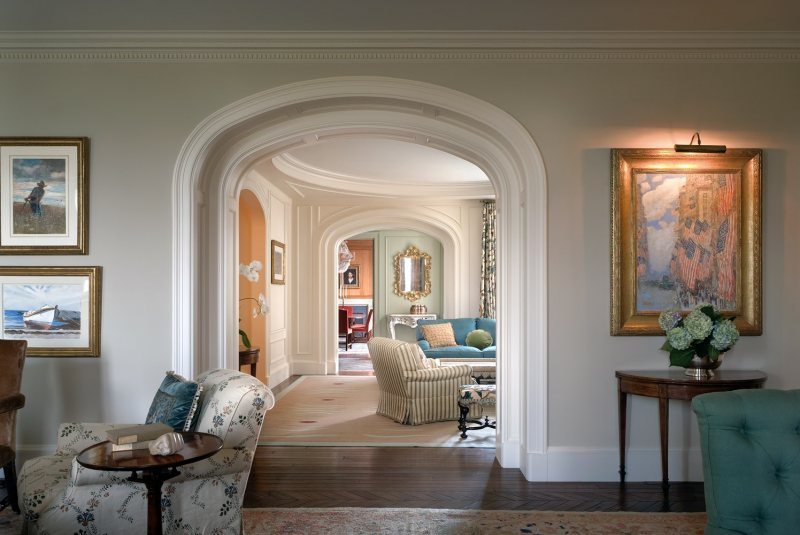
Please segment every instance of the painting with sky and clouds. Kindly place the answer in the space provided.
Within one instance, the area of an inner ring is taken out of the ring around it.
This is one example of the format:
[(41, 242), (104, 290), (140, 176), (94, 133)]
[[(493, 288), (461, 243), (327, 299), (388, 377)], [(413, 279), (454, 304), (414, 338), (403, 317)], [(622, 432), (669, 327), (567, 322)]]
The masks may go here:
[(63, 157), (15, 157), (11, 159), (13, 199), (13, 234), (65, 235), (67, 220), (67, 208), (66, 204), (67, 192), (66, 176), (67, 159)]
[[(3, 333), (5, 338), (22, 338), (29, 339), (57, 337), (61, 339), (79, 338), (81, 329), (81, 312), (84, 289), (82, 284), (27, 284), (5, 283), (2, 287), (3, 321)], [(47, 323), (26, 320), (25, 316), (26, 312), (49, 308), (57, 306), (57, 311)]]
[(635, 172), (637, 206), (636, 239), (636, 268), (637, 312), (659, 311), (673, 307), (682, 310), (690, 310), (700, 303), (709, 303), (723, 311), (735, 311), (737, 307), (737, 258), (739, 254), (740, 223), (736, 208), (741, 191), (741, 175), (737, 172), (715, 172), (669, 173)]

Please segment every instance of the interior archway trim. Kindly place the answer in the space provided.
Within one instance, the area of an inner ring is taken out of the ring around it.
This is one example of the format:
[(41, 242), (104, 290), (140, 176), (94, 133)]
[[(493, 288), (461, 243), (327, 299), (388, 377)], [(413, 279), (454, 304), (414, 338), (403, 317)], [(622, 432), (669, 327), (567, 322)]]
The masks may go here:
[(259, 159), (303, 143), (302, 135), (312, 136), (331, 126), (333, 116), (350, 113), (363, 119), (338, 124), (375, 129), (380, 124), (439, 142), (444, 149), (481, 167), (490, 178), (498, 199), (498, 257), (503, 259), (498, 268), (498, 333), (501, 364), (497, 382), (503, 393), (499, 401), (498, 458), (503, 466), (520, 466), (528, 479), (546, 480), (547, 410), (547, 247), (546, 236), (547, 194), (545, 170), (541, 153), (530, 135), (511, 115), (492, 104), (448, 88), (416, 81), (379, 77), (343, 77), (304, 81), (277, 87), (240, 100), (210, 115), (190, 134), (178, 156), (173, 177), (173, 361), (175, 369), (190, 377), (210, 367), (228, 366), (235, 362), (236, 341), (233, 305), (235, 257), (235, 193), (242, 176)]

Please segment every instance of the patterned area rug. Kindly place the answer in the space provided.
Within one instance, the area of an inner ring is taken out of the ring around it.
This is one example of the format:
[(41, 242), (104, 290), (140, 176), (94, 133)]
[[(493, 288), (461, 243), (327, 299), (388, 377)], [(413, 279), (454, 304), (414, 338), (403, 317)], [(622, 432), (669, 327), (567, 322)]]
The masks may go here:
[[(495, 430), (488, 428), (476, 431), (469, 431), (466, 439), (460, 439), (456, 421), (439, 422), (415, 426), (399, 424), (388, 418), (376, 414), (379, 393), (376, 378), (372, 376), (304, 376), (279, 394), (275, 408), (268, 412), (258, 445), (335, 446), (405, 446), (434, 447), (495, 447)], [(490, 406), (487, 411), (495, 409)]]
[(246, 509), (244, 517), (244, 533), (269, 533), (315, 535), (319, 534), (364, 535), (390, 534), (395, 535), (440, 535), (458, 534), (469, 535), (492, 534), (591, 535), (703, 535), (706, 513), (547, 512), (531, 511), (485, 511), (461, 510), (334, 508), (314, 509)]
[[(317, 508), (313, 509), (244, 509), (244, 534), (317, 535), (438, 535), (461, 534), (469, 535), (492, 534), (589, 535), (702, 535), (706, 519), (705, 513), (608, 513), (586, 512), (489, 511), (418, 509)], [(0, 513), (0, 535), (19, 535), (22, 526), (21, 517), (6, 509)]]

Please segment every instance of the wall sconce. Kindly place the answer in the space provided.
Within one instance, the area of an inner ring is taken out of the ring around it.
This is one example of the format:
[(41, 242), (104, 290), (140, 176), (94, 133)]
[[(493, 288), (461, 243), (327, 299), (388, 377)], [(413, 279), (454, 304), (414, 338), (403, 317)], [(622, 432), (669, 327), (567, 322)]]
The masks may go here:
[[(693, 135), (688, 145), (679, 144), (675, 144), (674, 147), (675, 152), (709, 153), (725, 153), (727, 149), (725, 145), (702, 145), (699, 133), (697, 130)], [(693, 145), (695, 138), (697, 139), (697, 145)]]

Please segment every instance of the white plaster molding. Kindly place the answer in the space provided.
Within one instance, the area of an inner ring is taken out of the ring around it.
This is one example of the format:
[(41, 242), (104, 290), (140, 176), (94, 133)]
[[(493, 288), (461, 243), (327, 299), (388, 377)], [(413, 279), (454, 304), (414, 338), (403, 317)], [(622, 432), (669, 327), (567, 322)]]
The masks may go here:
[[(584, 448), (552, 447), (547, 450), (547, 481), (589, 481), (598, 482), (619, 481), (619, 451), (615, 448)], [(661, 470), (661, 454), (658, 448), (637, 448), (626, 450), (626, 481), (660, 481), (662, 477)], [(699, 447), (668, 449), (669, 481), (703, 481), (703, 472), (701, 452)], [(530, 464), (537, 462), (529, 460)]]
[[(498, 450), (505, 467), (519, 466), (521, 453), (544, 454), (547, 442), (546, 389), (547, 332), (546, 327), (546, 178), (541, 154), (531, 136), (517, 120), (493, 105), (452, 89), (415, 81), (378, 77), (342, 77), (294, 83), (252, 95), (214, 113), (198, 125), (185, 142), (176, 162), (173, 191), (174, 257), (173, 288), (174, 360), (185, 375), (192, 376), (225, 360), (224, 355), (236, 353), (236, 316), (218, 317), (233, 290), (230, 281), (235, 265), (231, 243), (234, 239), (234, 222), (224, 201), (235, 193), (237, 181), (258, 161), (299, 144), (304, 136), (321, 132), (388, 130), (432, 137), (447, 143), (447, 151), (481, 167), (493, 183), (498, 203), (498, 257), (503, 259), (498, 268), (498, 385), (502, 392), (498, 405)], [(345, 106), (335, 100), (352, 98), (385, 99), (393, 105), (372, 109)], [(324, 363), (298, 360), (292, 363), (292, 372), (325, 373)], [(311, 283), (324, 285), (317, 289), (317, 296), (334, 296), (333, 276)], [(279, 121), (270, 120), (269, 114), (288, 109), (296, 110)], [(204, 204), (195, 203), (196, 192), (203, 192)], [(253, 128), (258, 117), (265, 117), (263, 127)], [(322, 339), (335, 339), (323, 330)], [(536, 336), (524, 334), (533, 326)], [(335, 250), (330, 242), (324, 250)], [(247, 122), (247, 134), (241, 132)]]
[(443, 279), (443, 317), (458, 317), (462, 315), (462, 294), (457, 286), (466, 268), (462, 263), (462, 247), (464, 230), (460, 226), (451, 224), (450, 218), (437, 217), (423, 206), (411, 207), (380, 207), (366, 210), (362, 207), (356, 207), (320, 221), (318, 230), (320, 237), (316, 253), (311, 263), (318, 270), (312, 274), (312, 280), (325, 281), (318, 295), (321, 301), (315, 309), (319, 311), (319, 322), (323, 327), (318, 341), (316, 353), (320, 356), (320, 362), (326, 363), (326, 373), (331, 374), (336, 372), (338, 348), (338, 332), (336, 312), (338, 281), (327, 275), (336, 273), (336, 253), (342, 240), (354, 235), (369, 231), (403, 228), (432, 236), (441, 243), (443, 250), (443, 272), (449, 275)]
[[(403, 198), (453, 198), (453, 192), (458, 192), (458, 198), (467, 199), (493, 198), (494, 191), (488, 180), (483, 183), (472, 181), (449, 182), (439, 185), (428, 182), (416, 182), (410, 178), (401, 182), (378, 182), (367, 178), (338, 173), (312, 166), (293, 157), (285, 152), (272, 159), (274, 166), (286, 175), (302, 182), (294, 183), (292, 187), (334, 193), (345, 193), (364, 197)], [(409, 142), (431, 145), (431, 141), (414, 140)], [(386, 137), (377, 132), (372, 132), (368, 137)], [(363, 134), (358, 136), (349, 135), (348, 137), (367, 137)]]
[(498, 62), (756, 62), (767, 61), (800, 62), (800, 32), (742, 31), (665, 32), (643, 31), (569, 32), (541, 31), (406, 31), (326, 32), (145, 31), (54, 31), (22, 32), (0, 31), (0, 62), (171, 62), (176, 61), (209, 62), (388, 61), (417, 62), (439, 61)]

